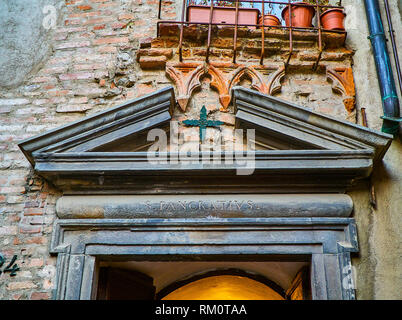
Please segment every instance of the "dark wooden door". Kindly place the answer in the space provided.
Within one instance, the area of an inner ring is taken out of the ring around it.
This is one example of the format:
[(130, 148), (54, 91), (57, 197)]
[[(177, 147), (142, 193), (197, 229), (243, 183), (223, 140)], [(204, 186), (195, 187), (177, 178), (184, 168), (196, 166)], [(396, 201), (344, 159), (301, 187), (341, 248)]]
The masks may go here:
[(153, 278), (150, 277), (142, 273), (136, 271), (107, 267), (100, 268), (97, 295), (97, 300), (154, 300), (155, 294), (155, 288), (153, 284)]
[(289, 300), (311, 300), (311, 294), (310, 271), (310, 267), (308, 266), (303, 266), (298, 272), (292, 282), (292, 284), (286, 292), (286, 295)]

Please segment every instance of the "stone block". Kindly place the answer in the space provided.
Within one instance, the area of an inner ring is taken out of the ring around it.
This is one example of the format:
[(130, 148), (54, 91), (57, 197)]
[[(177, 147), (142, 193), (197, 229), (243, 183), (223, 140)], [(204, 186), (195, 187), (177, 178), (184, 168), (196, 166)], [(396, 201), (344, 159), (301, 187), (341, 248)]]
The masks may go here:
[(137, 55), (137, 62), (141, 57), (146, 56), (164, 56), (168, 59), (172, 58), (173, 54), (173, 49), (167, 48), (149, 48), (147, 49), (142, 49), (138, 50)]
[(10, 282), (7, 286), (7, 290), (13, 291), (14, 290), (19, 290), (36, 288), (38, 286), (31, 281), (25, 281), (21, 282)]
[(92, 105), (61, 105), (63, 106), (59, 106), (56, 108), (56, 112), (61, 113), (81, 112), (85, 112), (93, 107)]
[(142, 69), (161, 69), (165, 68), (165, 67), (167, 60), (166, 56), (143, 56), (139, 58), (139, 63)]

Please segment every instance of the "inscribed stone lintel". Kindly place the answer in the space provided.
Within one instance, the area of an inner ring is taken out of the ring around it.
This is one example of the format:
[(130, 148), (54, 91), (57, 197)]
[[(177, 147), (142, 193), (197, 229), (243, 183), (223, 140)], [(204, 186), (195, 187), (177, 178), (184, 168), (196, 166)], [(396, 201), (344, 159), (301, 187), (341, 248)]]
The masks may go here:
[(222, 218), (247, 217), (253, 218), (264, 217), (349, 217), (353, 208), (353, 201), (348, 195), (340, 194), (264, 194), (236, 195), (160, 195), (156, 196), (148, 195), (85, 196), (63, 196), (57, 201), (56, 210), (57, 216), (61, 219), (94, 218), (119, 219), (142, 218), (187, 218), (218, 217)]

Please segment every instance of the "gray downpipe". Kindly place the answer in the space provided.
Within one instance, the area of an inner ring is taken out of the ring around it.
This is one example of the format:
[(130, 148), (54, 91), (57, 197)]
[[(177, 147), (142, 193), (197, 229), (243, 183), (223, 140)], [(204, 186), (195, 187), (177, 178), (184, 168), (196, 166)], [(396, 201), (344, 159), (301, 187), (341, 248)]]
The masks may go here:
[(389, 56), (387, 48), (385, 35), (382, 21), (380, 11), (378, 0), (364, 0), (369, 28), (370, 36), (368, 37), (371, 41), (379, 84), (381, 93), (384, 116), (380, 117), (384, 120), (383, 122), (382, 131), (391, 134), (396, 135), (399, 130), (399, 124), (402, 120), (399, 109), (399, 102)]

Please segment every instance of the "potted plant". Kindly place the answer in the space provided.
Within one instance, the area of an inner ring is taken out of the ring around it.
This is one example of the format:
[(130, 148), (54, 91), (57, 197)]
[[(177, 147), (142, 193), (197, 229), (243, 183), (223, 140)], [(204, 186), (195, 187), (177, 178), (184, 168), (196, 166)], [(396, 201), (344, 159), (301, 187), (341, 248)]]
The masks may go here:
[[(328, 30), (337, 30), (344, 31), (345, 29), (344, 25), (344, 21), (346, 14), (345, 14), (343, 9), (339, 8), (323, 8), (323, 11), (320, 16), (322, 28)], [(323, 5), (329, 4), (329, 0), (324, 0), (319, 2), (324, 2)], [(338, 2), (338, 7), (340, 4), (340, 2)]]
[[(315, 8), (310, 3), (316, 0), (309, 0), (309, 2), (306, 1), (302, 2), (298, 1), (291, 4), (292, 17), (292, 27), (308, 28), (312, 26), (312, 20), (315, 14)], [(282, 12), (282, 18), (285, 20), (286, 26), (290, 27), (290, 19), (289, 14), (290, 10), (289, 9), (290, 5), (286, 5)]]
[[(315, 14), (315, 9), (314, 5), (317, 5), (317, 0), (306, 0), (302, 2), (298, 1), (292, 4), (292, 27), (312, 27), (312, 20)], [(320, 19), (322, 28), (326, 30), (345, 30), (344, 25), (344, 19), (346, 15), (342, 8), (321, 8), (321, 12)], [(286, 22), (286, 26), (290, 26), (289, 19), (289, 4), (282, 10), (282, 16)], [(329, 5), (329, 0), (318, 0), (319, 5)], [(340, 2), (338, 2), (337, 6), (340, 6)]]
[[(214, 1), (214, 6), (212, 18), (212, 23), (220, 23), (235, 24), (236, 14), (236, 4), (234, 1), (212, 0), (191, 0), (187, 9), (187, 21), (192, 22), (205, 23), (209, 23), (210, 9), (210, 1)], [(258, 23), (259, 10), (255, 8), (242, 8), (239, 2), (238, 17), (238, 24), (244, 24), (249, 25)]]
[(273, 4), (271, 3), (268, 4), (269, 9), (269, 13), (267, 14), (263, 14), (259, 19), (259, 24), (263, 25), (262, 24), (262, 21), (264, 21), (264, 26), (277, 26), (281, 25), (281, 23), (280, 19), (276, 16), (272, 14), (273, 10)]

